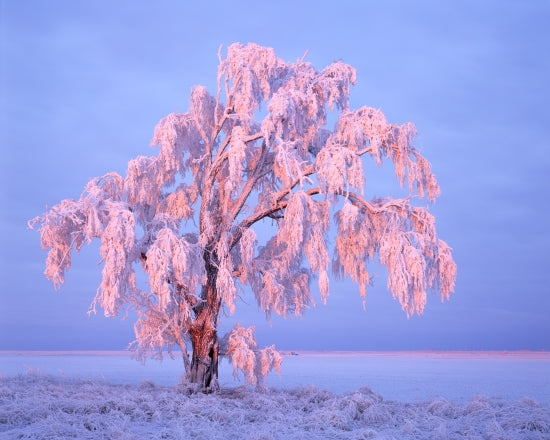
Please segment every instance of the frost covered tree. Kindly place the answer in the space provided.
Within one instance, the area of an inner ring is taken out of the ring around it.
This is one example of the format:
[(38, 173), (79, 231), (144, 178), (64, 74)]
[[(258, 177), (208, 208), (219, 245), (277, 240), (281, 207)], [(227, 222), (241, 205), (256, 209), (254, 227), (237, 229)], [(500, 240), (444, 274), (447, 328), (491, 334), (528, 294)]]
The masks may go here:
[[(440, 192), (429, 163), (412, 144), (416, 132), (414, 124), (390, 125), (380, 110), (367, 107), (352, 110), (348, 103), (350, 88), (356, 81), (355, 69), (338, 61), (319, 71), (303, 59), (288, 64), (275, 56), (274, 50), (253, 44), (232, 44), (219, 64), (215, 97), (200, 85), (192, 88), (188, 112), (168, 114), (156, 127), (151, 145), (158, 148), (157, 156), (139, 156), (129, 162), (125, 177), (113, 172), (91, 180), (78, 200), (63, 200), (29, 223), (40, 230), (42, 247), (48, 250), (45, 274), (58, 288), (71, 264), (71, 253), (97, 238), (101, 241), (102, 280), (90, 309), (102, 308), (106, 316), (114, 316), (127, 307), (137, 310), (134, 347), (138, 357), (161, 356), (163, 349), (181, 348), (187, 380), (203, 389), (216, 389), (220, 341), (217, 331), (220, 317), (235, 310), (239, 289), (251, 288), (260, 309), (268, 315), (301, 315), (314, 301), (310, 290), (314, 278), (323, 304), (329, 295), (329, 271), (354, 281), (364, 299), (371, 281), (368, 264), (377, 260), (388, 269), (388, 288), (408, 315), (423, 312), (428, 290), (438, 291), (444, 300), (453, 290), (456, 269), (448, 245), (437, 237), (433, 216), (423, 207), (412, 205), (412, 198), (434, 201)], [(281, 363), (281, 358), (274, 348), (257, 349), (252, 329), (237, 325), (225, 339), (224, 351), (252, 385)], [(370, 158), (378, 165), (391, 160), (399, 184), (408, 188), (409, 197), (364, 199), (364, 161)], [(256, 227), (267, 220), (275, 236), (261, 240)], [(147, 274), (147, 286), (136, 282), (136, 269)]]

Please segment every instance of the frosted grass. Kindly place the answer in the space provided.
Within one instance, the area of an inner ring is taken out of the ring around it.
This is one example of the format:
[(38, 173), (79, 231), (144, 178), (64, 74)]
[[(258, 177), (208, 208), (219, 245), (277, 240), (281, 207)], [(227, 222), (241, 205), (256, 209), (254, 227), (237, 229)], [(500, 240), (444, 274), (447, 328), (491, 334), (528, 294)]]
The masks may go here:
[(311, 387), (258, 393), (243, 388), (227, 389), (216, 395), (191, 395), (177, 387), (158, 386), (151, 382), (137, 384), (115, 384), (97, 380), (72, 379), (28, 374), (0, 379), (0, 437), (7, 440), (28, 438), (39, 439), (77, 438), (82, 439), (287, 439), (367, 439), (371, 438), (420, 439), (428, 438), (447, 439), (546, 439), (550, 438), (550, 410), (533, 400), (525, 398), (513, 403), (481, 396), (475, 397), (464, 405), (451, 403), (444, 399), (412, 403), (387, 401), (367, 388), (341, 395)]
[(221, 365), (222, 392), (215, 395), (193, 395), (177, 384), (182, 367), (178, 361), (152, 362), (142, 366), (125, 355), (65, 354), (49, 355), (2, 353), (0, 360), (0, 439), (57, 439), (61, 438), (102, 439), (365, 439), (373, 438), (400, 439), (550, 439), (550, 355), (542, 353), (501, 354), (458, 353), (302, 353), (298, 356), (284, 356), (283, 375), (270, 378), (271, 390), (261, 393), (243, 387), (231, 379), (231, 366), (225, 363)]

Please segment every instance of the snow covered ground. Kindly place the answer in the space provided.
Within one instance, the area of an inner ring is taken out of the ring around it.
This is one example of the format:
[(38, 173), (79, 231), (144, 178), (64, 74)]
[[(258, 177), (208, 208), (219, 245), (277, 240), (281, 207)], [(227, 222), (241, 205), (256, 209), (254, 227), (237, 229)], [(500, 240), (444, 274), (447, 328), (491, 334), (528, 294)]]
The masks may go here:
[(232, 367), (224, 361), (220, 367), (221, 394), (212, 395), (189, 395), (177, 386), (181, 369), (180, 360), (150, 361), (144, 366), (129, 358), (128, 353), (24, 353), (0, 352), (0, 439), (34, 438), (41, 439), (73, 438), (166, 439), (233, 439), (356, 439), (379, 438), (414, 439), (550, 439), (550, 353), (516, 352), (483, 353), (475, 352), (325, 353), (302, 352), (284, 357), (282, 375), (269, 378), (270, 390), (262, 393), (242, 388), (232, 377)]

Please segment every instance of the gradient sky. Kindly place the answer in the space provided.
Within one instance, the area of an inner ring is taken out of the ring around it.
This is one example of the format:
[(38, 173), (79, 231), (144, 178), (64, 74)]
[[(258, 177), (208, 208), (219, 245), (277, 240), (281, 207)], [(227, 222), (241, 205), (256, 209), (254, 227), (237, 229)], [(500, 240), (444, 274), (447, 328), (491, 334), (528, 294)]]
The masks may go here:
[[(222, 323), (222, 334), (236, 318), (246, 325), (256, 324), (259, 343), (286, 349), (394, 350), (399, 349), (550, 349), (550, 198), (547, 193), (550, 182), (550, 3), (546, 1), (267, 1), (37, 1), (0, 0), (0, 149), (0, 273), (0, 349), (122, 349), (133, 339), (132, 316), (125, 321), (85, 315), (100, 280), (98, 246), (92, 245), (76, 255), (64, 286), (57, 293), (43, 275), (46, 252), (40, 249), (38, 232), (27, 230), (27, 221), (65, 198), (77, 198), (90, 178), (114, 171), (125, 173), (127, 161), (138, 155), (156, 155), (149, 145), (156, 122), (172, 111), (187, 111), (190, 86), (203, 83), (214, 94), (218, 46), (250, 42), (273, 47), (279, 57), (292, 62), (309, 50), (308, 58), (319, 70), (339, 58), (357, 69), (358, 83), (352, 91), (351, 107), (366, 105), (382, 109), (390, 123), (415, 122), (419, 132), (417, 145), (432, 164), (443, 193), (431, 211), (436, 216), (439, 235), (451, 245), (458, 270), (456, 293), (443, 305), (437, 296), (430, 296), (424, 315), (408, 318), (386, 290), (384, 271), (373, 266), (379, 276), (375, 287), (369, 290), (365, 311), (356, 287), (349, 282), (333, 283), (327, 306), (319, 305), (298, 319), (274, 319), (270, 326), (251, 299), (245, 298), (235, 317)], [(390, 167), (367, 176), (367, 192), (381, 196), (396, 194)]]

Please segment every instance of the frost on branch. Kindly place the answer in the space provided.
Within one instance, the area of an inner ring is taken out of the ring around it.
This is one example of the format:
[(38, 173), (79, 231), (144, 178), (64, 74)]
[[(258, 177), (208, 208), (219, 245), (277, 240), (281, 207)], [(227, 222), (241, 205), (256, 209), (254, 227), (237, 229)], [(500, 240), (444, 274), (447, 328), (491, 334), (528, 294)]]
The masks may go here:
[(283, 68), (284, 63), (276, 58), (274, 50), (270, 48), (266, 48), (253, 44), (245, 46), (241, 44), (233, 44), (228, 49), (226, 59), (219, 65), (219, 79), (225, 74), (226, 95), (230, 95), (230, 100), (225, 104), (244, 122), (249, 122), (253, 116), (254, 111), (262, 101), (267, 99), (272, 94), (272, 87), (277, 85), (276, 81), (279, 69)]
[(316, 158), (315, 164), (316, 168), (319, 187), (322, 194), (340, 195), (349, 193), (351, 191), (358, 191), (362, 193), (364, 185), (363, 167), (360, 157), (353, 151), (346, 147), (332, 146), (322, 149)]
[(367, 262), (378, 255), (380, 262), (388, 269), (388, 287), (394, 298), (398, 299), (402, 307), (409, 315), (415, 312), (422, 314), (426, 301), (426, 293), (428, 289), (439, 289), (442, 298), (447, 300), (454, 287), (454, 281), (456, 274), (456, 266), (450, 255), (450, 248), (436, 234), (433, 217), (425, 209), (411, 206), (407, 200), (378, 200), (368, 203), (354, 197), (336, 215), (338, 231), (333, 269), (336, 275), (349, 277), (359, 285), (362, 297), (366, 297), (366, 289), (370, 282), (370, 276), (367, 270)]
[(274, 368), (279, 374), (281, 370), (282, 356), (277, 352), (273, 346), (258, 350), (256, 341), (254, 337), (254, 327), (244, 328), (238, 322), (229, 334), (225, 338), (224, 342), (227, 347), (223, 347), (233, 366), (233, 374), (237, 378), (240, 370), (244, 375), (245, 383), (258, 388), (263, 388), (264, 384), (264, 379)]
[(367, 107), (363, 107), (359, 110), (343, 112), (338, 119), (334, 132), (328, 141), (333, 145), (344, 145), (358, 154), (368, 154), (373, 157), (377, 165), (382, 165), (382, 158), (389, 158), (394, 164), (396, 177), (402, 187), (407, 179), (409, 192), (417, 191), (420, 197), (427, 195), (430, 201), (434, 201), (440, 193), (440, 189), (432, 172), (430, 164), (413, 146), (412, 142), (416, 134), (416, 127), (411, 123), (406, 123), (400, 126), (387, 123), (385, 117), (380, 110)]
[[(40, 230), (42, 247), (48, 251), (45, 275), (59, 288), (72, 261), (72, 253), (96, 238), (101, 242), (102, 281), (91, 307), (101, 306), (107, 316), (115, 316), (124, 306), (137, 311), (135, 351), (137, 357), (158, 356), (177, 345), (181, 350), (187, 377), (207, 390), (217, 389), (218, 320), (237, 309), (239, 294), (251, 292), (268, 319), (272, 313), (300, 315), (315, 304), (312, 283), (316, 283), (321, 302), (326, 303), (330, 293), (329, 265), (337, 276), (352, 278), (364, 299), (371, 281), (369, 265), (375, 261), (387, 267), (389, 290), (408, 315), (422, 312), (430, 289), (446, 300), (453, 290), (456, 270), (449, 248), (436, 234), (434, 217), (414, 199), (426, 198), (432, 203), (441, 193), (430, 164), (414, 146), (415, 126), (410, 123), (399, 125), (388, 123), (382, 111), (368, 107), (350, 109), (349, 94), (357, 79), (355, 69), (340, 61), (318, 70), (303, 57), (292, 64), (277, 58), (273, 49), (251, 44), (231, 44), (224, 60), (220, 51), (216, 95), (210, 94), (204, 86), (192, 87), (188, 111), (169, 114), (157, 124), (151, 143), (156, 154), (130, 159), (125, 177), (112, 172), (89, 182), (78, 200), (63, 200), (29, 223)], [(237, 328), (231, 333), (229, 351), (236, 367), (244, 372), (249, 383), (254, 383), (280, 360), (272, 349), (257, 350), (251, 329)], [(380, 166), (391, 161), (398, 185), (409, 190), (405, 199), (383, 198), (366, 199), (365, 164), (368, 159)], [(273, 228), (273, 236), (261, 236), (267, 222)]]
[(145, 270), (149, 275), (149, 282), (152, 292), (158, 299), (158, 304), (161, 309), (165, 308), (171, 300), (174, 285), (180, 285), (190, 292), (194, 292), (198, 286), (202, 284), (205, 276), (204, 267), (200, 264), (201, 252), (199, 247), (188, 242), (185, 237), (179, 237), (171, 228), (165, 227), (157, 232), (155, 240), (149, 248), (146, 254)]
[(132, 296), (137, 290), (134, 271), (132, 265), (135, 255), (135, 220), (132, 214), (122, 202), (108, 202), (108, 209), (109, 219), (102, 236), (102, 243), (100, 249), (100, 254), (104, 262), (101, 285), (94, 303), (99, 303), (104, 310), (106, 316), (115, 316), (127, 298)]

